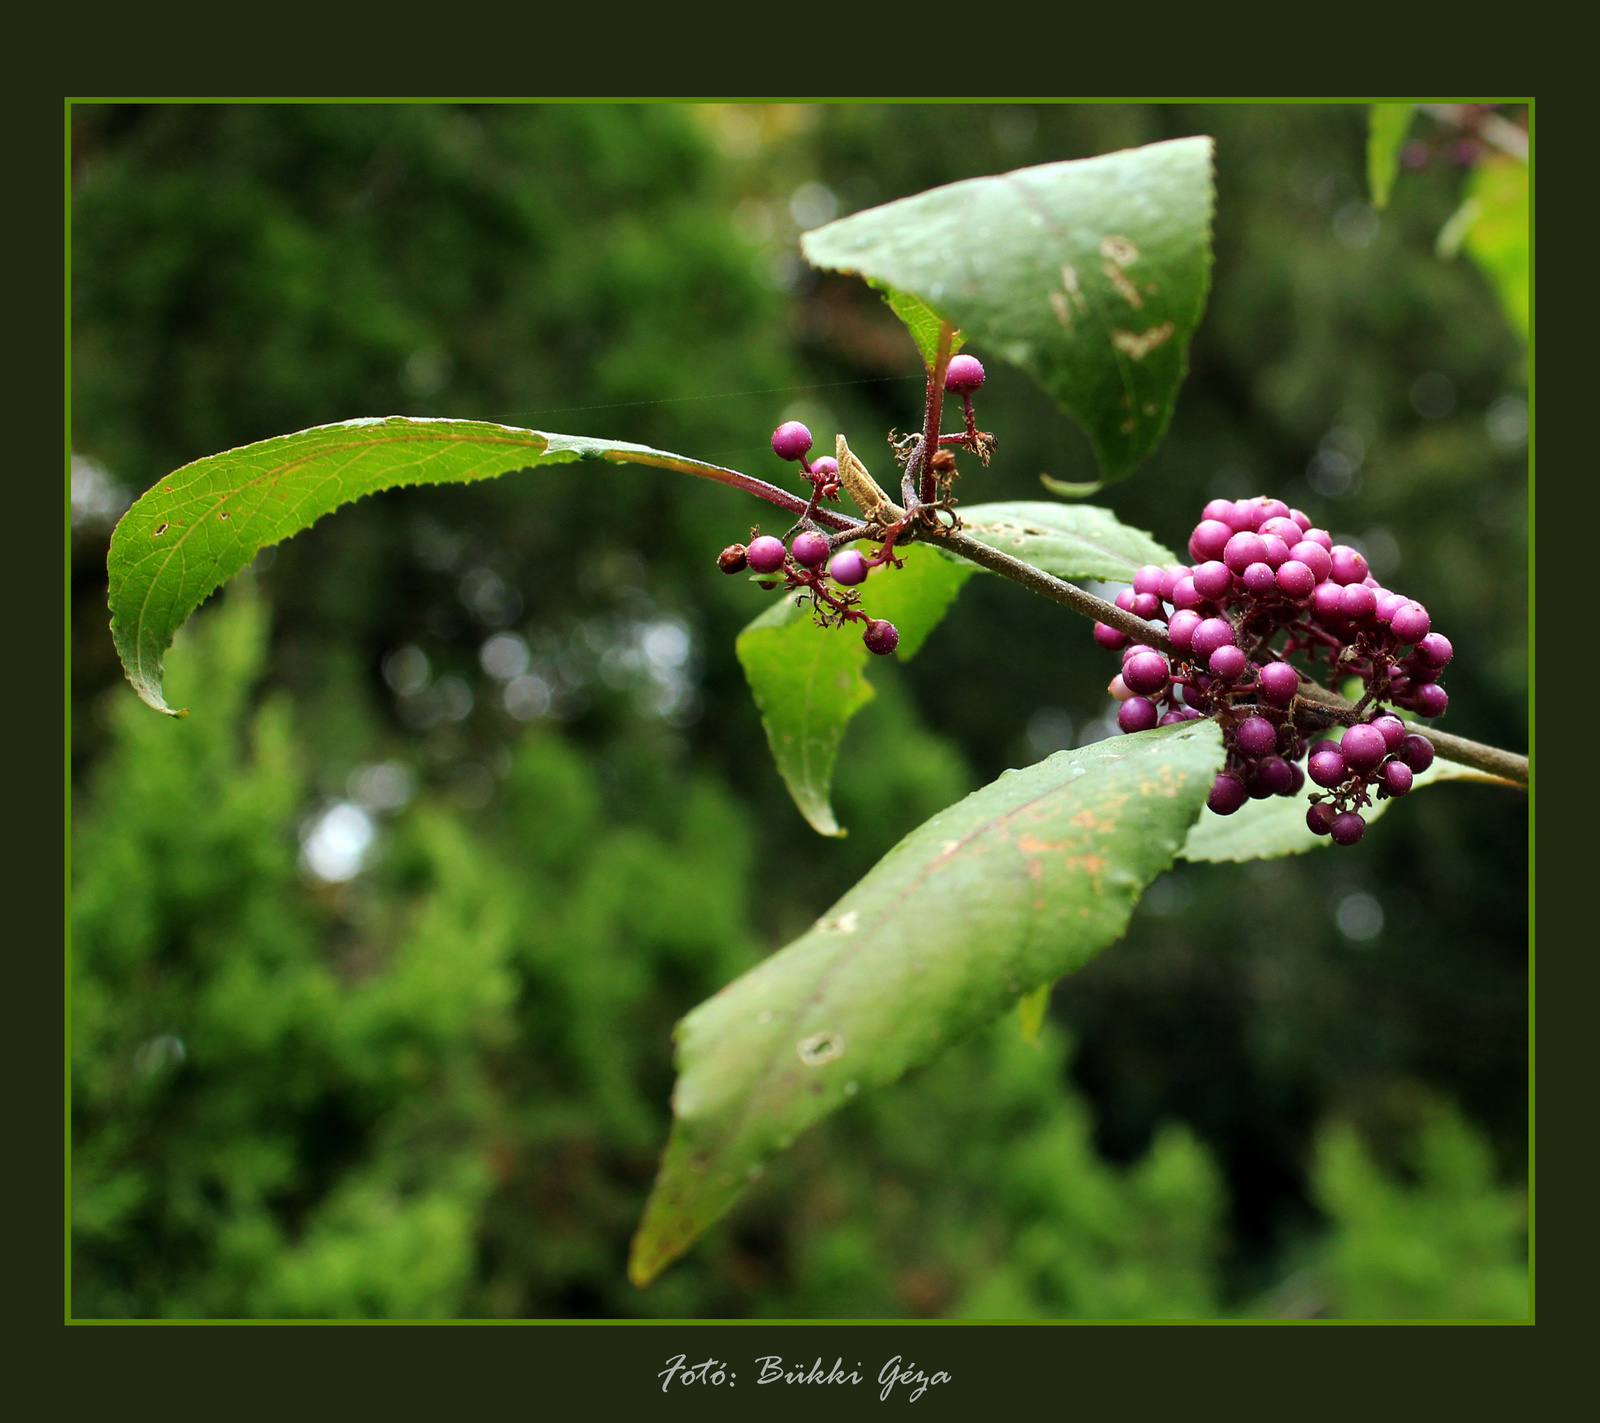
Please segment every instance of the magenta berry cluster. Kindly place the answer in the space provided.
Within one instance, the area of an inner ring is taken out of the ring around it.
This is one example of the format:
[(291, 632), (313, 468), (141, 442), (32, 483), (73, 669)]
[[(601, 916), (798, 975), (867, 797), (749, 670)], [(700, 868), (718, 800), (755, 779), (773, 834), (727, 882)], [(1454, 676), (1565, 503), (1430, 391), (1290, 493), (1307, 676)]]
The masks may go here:
[[(1222, 727), (1228, 758), (1207, 803), (1216, 814), (1234, 814), (1248, 799), (1299, 793), (1307, 775), (1328, 794), (1314, 793), (1307, 825), (1341, 844), (1353, 844), (1365, 832), (1360, 810), (1377, 797), (1402, 796), (1433, 759), (1433, 745), (1383, 708), (1402, 708), (1426, 719), (1443, 715), (1449, 700), (1438, 679), (1454, 653), (1421, 604), (1379, 584), (1359, 551), (1337, 543), (1304, 514), (1273, 498), (1208, 502), (1189, 540), (1191, 567), (1141, 567), (1116, 605), (1145, 620), (1164, 623), (1172, 659), (1102, 622), (1094, 625), (1095, 640), (1109, 650), (1123, 650), (1123, 667), (1111, 684), (1121, 729), (1129, 734), (1210, 714)], [(1357, 676), (1366, 690), (1351, 712), (1343, 712), (1304, 694), (1320, 673), (1331, 683)], [(1311, 740), (1315, 732), (1333, 725), (1345, 726), (1343, 741)]]

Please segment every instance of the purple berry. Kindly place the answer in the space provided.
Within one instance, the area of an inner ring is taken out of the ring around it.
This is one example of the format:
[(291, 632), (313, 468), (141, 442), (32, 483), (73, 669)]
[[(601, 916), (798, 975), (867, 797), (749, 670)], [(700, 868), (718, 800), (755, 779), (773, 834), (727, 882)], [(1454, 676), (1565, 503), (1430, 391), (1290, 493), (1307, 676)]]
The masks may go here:
[(1138, 616), (1147, 620), (1159, 616), (1162, 609), (1162, 601), (1159, 594), (1154, 593), (1134, 592), (1132, 611)]
[(1424, 608), (1419, 604), (1411, 602), (1396, 611), (1390, 621), (1391, 629), (1398, 640), (1403, 643), (1413, 643), (1419, 641), (1428, 634), (1430, 626), (1429, 616)]
[(1171, 600), (1175, 608), (1185, 610), (1197, 608), (1207, 601), (1197, 589), (1191, 576), (1185, 575), (1179, 577), (1174, 583)]
[(1270, 536), (1275, 536), (1283, 540), (1287, 548), (1301, 540), (1302, 532), (1299, 525), (1290, 518), (1283, 515), (1269, 519), (1263, 523), (1259, 532), (1264, 539)]
[(1191, 556), (1198, 562), (1222, 558), (1227, 544), (1236, 533), (1228, 523), (1217, 520), (1205, 519), (1198, 524), (1190, 538), (1188, 546)]
[(1444, 689), (1434, 682), (1418, 687), (1414, 695), (1414, 706), (1420, 716), (1431, 719), (1442, 716), (1447, 709), (1449, 698)]
[(878, 655), (886, 655), (892, 653), (898, 645), (899, 633), (895, 625), (886, 620), (870, 619), (863, 634), (863, 640), (869, 651)]
[(981, 363), (974, 357), (968, 354), (958, 354), (950, 360), (945, 379), (945, 390), (966, 395), (982, 386), (985, 379), (985, 372)]
[(1382, 732), (1368, 723), (1347, 728), (1341, 743), (1342, 755), (1347, 766), (1364, 775), (1374, 770), (1389, 752)]
[(1135, 573), (1132, 586), (1136, 594), (1152, 593), (1159, 595), (1163, 592), (1163, 582), (1168, 576), (1164, 570), (1155, 565), (1146, 565), (1140, 567)]
[(1349, 846), (1358, 842), (1362, 837), (1366, 828), (1364, 819), (1357, 812), (1347, 811), (1336, 816), (1330, 828), (1331, 839), (1340, 846)]
[(1314, 576), (1314, 584), (1326, 581), (1331, 573), (1332, 561), (1328, 551), (1320, 544), (1303, 538), (1300, 542), (1291, 545), (1289, 551), (1290, 560), (1299, 562), (1311, 570)]
[(1288, 795), (1294, 792), (1294, 773), (1290, 763), (1280, 757), (1270, 757), (1257, 768), (1256, 781), (1273, 795)]
[(781, 568), (785, 560), (785, 551), (783, 543), (777, 538), (770, 536), (761, 536), (753, 539), (745, 553), (750, 568), (758, 574), (770, 574)]
[(1314, 527), (1305, 529), (1304, 536), (1305, 540), (1318, 544), (1331, 554), (1333, 545), (1331, 536), (1327, 531)]
[(1405, 736), (1395, 754), (1416, 774), (1420, 774), (1428, 769), (1434, 761), (1435, 753), (1432, 743), (1425, 737), (1415, 732)]
[(1130, 640), (1126, 634), (1107, 624), (1096, 622), (1093, 631), (1093, 635), (1097, 643), (1108, 650), (1119, 650), (1127, 645)]
[(1417, 643), (1416, 652), (1423, 663), (1431, 668), (1442, 669), (1449, 663), (1453, 656), (1453, 647), (1449, 639), (1442, 634), (1430, 632)]
[(790, 551), (795, 560), (805, 568), (813, 569), (819, 566), (827, 559), (829, 551), (828, 538), (818, 533), (807, 530), (796, 536), (792, 543)]
[(1332, 804), (1326, 801), (1319, 801), (1308, 808), (1306, 819), (1307, 827), (1315, 834), (1321, 836), (1329, 834), (1337, 814)]
[(1272, 723), (1259, 716), (1252, 716), (1245, 719), (1238, 727), (1235, 734), (1236, 742), (1241, 752), (1251, 758), (1268, 756), (1276, 749), (1277, 733)]
[(1346, 766), (1342, 754), (1336, 749), (1312, 753), (1308, 763), (1308, 772), (1310, 779), (1318, 785), (1329, 789), (1339, 786), (1346, 778)]
[(1325, 623), (1336, 622), (1342, 615), (1342, 588), (1336, 582), (1328, 581), (1318, 584), (1312, 595), (1312, 608), (1318, 619)]
[(1266, 550), (1264, 543), (1260, 536), (1252, 532), (1238, 532), (1230, 538), (1224, 548), (1223, 561), (1232, 572), (1242, 575), (1250, 564), (1264, 562)]
[(1303, 600), (1311, 595), (1317, 583), (1316, 575), (1306, 563), (1291, 558), (1279, 566), (1275, 576), (1277, 587), (1285, 596), (1296, 601)]
[(1190, 609), (1184, 608), (1174, 613), (1168, 625), (1168, 637), (1174, 648), (1181, 652), (1190, 650), (1193, 633), (1203, 620), (1199, 614)]
[(1122, 674), (1125, 684), (1135, 693), (1146, 696), (1154, 695), (1165, 689), (1169, 676), (1169, 669), (1165, 658), (1158, 652), (1147, 650), (1136, 653), (1124, 662)]
[(772, 436), (772, 449), (782, 460), (791, 461), (800, 460), (812, 446), (813, 440), (810, 430), (799, 421), (788, 421), (777, 427)]
[(1218, 498), (1210, 500), (1204, 507), (1202, 514), (1203, 520), (1208, 520), (1228, 523), (1235, 510), (1233, 501)]
[(1378, 622), (1386, 624), (1390, 623), (1395, 613), (1406, 605), (1409, 600), (1388, 590), (1376, 593), (1377, 601), (1375, 617)]
[(1207, 664), (1213, 675), (1224, 680), (1232, 681), (1242, 676), (1248, 665), (1248, 659), (1245, 653), (1237, 647), (1230, 644), (1215, 649), (1211, 654)]
[(1259, 527), (1261, 513), (1253, 500), (1241, 500), (1234, 503), (1228, 513), (1224, 514), (1222, 521), (1228, 524), (1234, 532), (1253, 532)]
[(1206, 618), (1196, 628), (1191, 639), (1191, 650), (1197, 660), (1207, 661), (1212, 653), (1220, 647), (1234, 644), (1235, 637), (1232, 625), (1222, 618)]
[(1260, 688), (1263, 699), (1275, 705), (1287, 706), (1297, 692), (1299, 680), (1296, 670), (1287, 663), (1271, 663), (1262, 667), (1259, 673)]
[(1359, 584), (1368, 576), (1369, 568), (1366, 560), (1357, 550), (1345, 545), (1335, 545), (1329, 550), (1332, 564), (1331, 578), (1340, 585)]
[(1180, 723), (1188, 719), (1184, 710), (1173, 710), (1162, 714), (1158, 722), (1158, 726), (1165, 726)]
[(1313, 526), (1308, 515), (1297, 509), (1291, 508), (1288, 516), (1293, 520), (1302, 533)]
[(1277, 535), (1262, 535), (1262, 542), (1265, 550), (1264, 561), (1268, 567), (1274, 570), (1288, 559), (1289, 543)]
[(1116, 606), (1125, 611), (1133, 611), (1136, 595), (1131, 586), (1120, 590), (1116, 595), (1114, 601)]
[(836, 555), (829, 564), (829, 572), (834, 581), (845, 586), (855, 586), (863, 582), (868, 575), (869, 569), (865, 558), (859, 551), (848, 549)]
[(1277, 587), (1276, 579), (1272, 568), (1265, 562), (1258, 562), (1248, 566), (1241, 577), (1247, 591), (1257, 597), (1265, 597), (1275, 592)]
[(1289, 794), (1297, 795), (1305, 785), (1306, 777), (1304, 770), (1295, 762), (1287, 762), (1291, 773), (1291, 786)]
[(1276, 498), (1263, 496), (1259, 502), (1262, 509), (1262, 524), (1276, 518), (1288, 518), (1290, 514), (1289, 507), (1282, 501)]
[(1344, 586), (1341, 592), (1339, 605), (1342, 616), (1356, 622), (1364, 621), (1372, 616), (1376, 610), (1376, 598), (1371, 589), (1359, 583)]
[(1243, 781), (1234, 775), (1224, 773), (1217, 776), (1208, 797), (1207, 805), (1215, 814), (1230, 815), (1236, 812), (1250, 796)]
[(1402, 796), (1411, 789), (1414, 779), (1414, 772), (1403, 761), (1391, 760), (1384, 764), (1380, 773), (1380, 781), (1391, 796)]
[(1118, 724), (1122, 731), (1130, 734), (1149, 730), (1156, 727), (1159, 717), (1155, 703), (1145, 696), (1134, 695), (1122, 702), (1117, 715)]
[(736, 543), (725, 548), (718, 556), (718, 566), (725, 574), (736, 574), (747, 568), (747, 551), (744, 545)]
[(825, 456), (811, 462), (811, 471), (813, 475), (829, 479), (836, 479), (838, 474), (838, 462), (833, 456)]
[(1382, 734), (1387, 751), (1392, 754), (1397, 751), (1406, 734), (1404, 725), (1398, 717), (1391, 715), (1382, 715), (1370, 724)]
[(1215, 601), (1221, 600), (1231, 591), (1233, 584), (1233, 574), (1223, 562), (1212, 560), (1197, 565), (1191, 575), (1196, 591), (1208, 600)]

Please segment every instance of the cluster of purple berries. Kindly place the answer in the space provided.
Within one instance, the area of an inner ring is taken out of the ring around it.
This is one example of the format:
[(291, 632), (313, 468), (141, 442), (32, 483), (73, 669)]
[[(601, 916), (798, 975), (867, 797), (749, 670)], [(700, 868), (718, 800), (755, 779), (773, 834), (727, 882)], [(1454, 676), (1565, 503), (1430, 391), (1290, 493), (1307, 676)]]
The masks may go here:
[(1164, 620), (1175, 662), (1105, 623), (1095, 624), (1094, 638), (1109, 650), (1125, 649), (1122, 669), (1110, 686), (1121, 703), (1117, 723), (1126, 734), (1213, 714), (1223, 728), (1228, 760), (1207, 801), (1216, 814), (1234, 814), (1249, 798), (1296, 794), (1304, 787), (1308, 728), (1327, 725), (1327, 708), (1300, 699), (1302, 672), (1288, 660), (1297, 653), (1314, 673), (1320, 658), (1335, 677), (1358, 676), (1367, 690), (1355, 709), (1367, 718), (1347, 728), (1343, 744), (1323, 740), (1310, 749), (1324, 764), (1309, 768), (1313, 780), (1332, 794), (1314, 796), (1307, 823), (1313, 831), (1350, 845), (1365, 831), (1358, 807), (1370, 805), (1369, 787), (1381, 797), (1401, 795), (1433, 758), (1432, 745), (1379, 708), (1379, 702), (1430, 718), (1444, 714), (1449, 698), (1437, 680), (1454, 653), (1448, 638), (1433, 631), (1425, 607), (1378, 584), (1362, 555), (1311, 524), (1309, 517), (1273, 498), (1209, 502), (1188, 543), (1193, 566), (1165, 569), (1146, 565), (1116, 600), (1118, 606), (1146, 620)]

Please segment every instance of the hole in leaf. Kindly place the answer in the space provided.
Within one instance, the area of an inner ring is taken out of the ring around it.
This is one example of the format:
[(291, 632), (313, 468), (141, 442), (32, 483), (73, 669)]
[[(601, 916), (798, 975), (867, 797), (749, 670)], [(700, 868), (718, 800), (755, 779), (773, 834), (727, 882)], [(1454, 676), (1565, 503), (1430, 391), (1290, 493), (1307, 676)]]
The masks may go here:
[(842, 1034), (825, 1030), (801, 1040), (796, 1046), (801, 1062), (808, 1066), (818, 1066), (839, 1058), (845, 1049)]
[(153, 533), (153, 536), (160, 536), (168, 529), (169, 525), (168, 523), (164, 522), (156, 528)]

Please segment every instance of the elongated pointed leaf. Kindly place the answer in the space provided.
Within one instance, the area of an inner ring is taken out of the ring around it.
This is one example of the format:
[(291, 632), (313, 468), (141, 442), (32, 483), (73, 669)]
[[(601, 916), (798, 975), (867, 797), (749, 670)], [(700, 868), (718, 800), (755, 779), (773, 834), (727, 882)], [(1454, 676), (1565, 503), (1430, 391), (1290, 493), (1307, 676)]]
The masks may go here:
[[(943, 322), (939, 314), (923, 300), (912, 293), (901, 291), (885, 283), (872, 282), (871, 285), (880, 290), (886, 303), (907, 327), (928, 370), (932, 370), (937, 359), (939, 340)], [(956, 329), (952, 337), (950, 352), (952, 356), (960, 350), (965, 340), (964, 333)]]
[(1398, 171), (1401, 148), (1412, 118), (1414, 103), (1384, 103), (1370, 105), (1367, 162), (1369, 190), (1373, 206), (1380, 210), (1386, 207)]
[(1509, 321), (1525, 343), (1529, 339), (1530, 287), (1529, 167), (1526, 163), (1508, 157), (1487, 159), (1476, 167), (1469, 184), (1469, 201), (1476, 201), (1479, 215), (1465, 233), (1464, 246), (1495, 287)]
[(1018, 1006), (1021, 1031), (1024, 1041), (1034, 1045), (1038, 1042), (1039, 1033), (1048, 1010), (1054, 983), (1047, 982), (1019, 999)]
[(562, 435), (471, 421), (393, 417), (354, 420), (278, 437), (195, 461), (163, 479), (130, 508), (112, 534), (108, 565), (113, 637), (127, 676), (142, 699), (160, 711), (175, 714), (162, 697), (162, 658), (177, 630), (205, 597), (251, 562), (258, 550), (288, 538), (333, 510), (367, 494), (402, 485), (470, 482), (534, 466), (594, 459), (659, 466), (743, 488), (755, 482), (733, 470), (625, 442)]
[[(830, 801), (831, 780), (839, 749), (850, 720), (874, 695), (862, 671), (872, 655), (863, 644), (859, 625), (821, 629), (813, 620), (810, 607), (790, 594), (741, 632), (735, 647), (761, 714), (774, 760), (801, 813), (818, 833), (835, 837), (846, 833), (835, 820)], [(862, 587), (863, 608), (894, 623), (901, 634), (897, 654), (903, 661), (916, 653), (975, 567), (947, 560), (928, 546), (914, 545), (903, 551), (904, 568), (883, 567), (874, 571)]]
[(1207, 719), (1110, 740), (1010, 773), (934, 817), (907, 837), (805, 935), (695, 1009), (679, 1024), (674, 1127), (630, 1259), (630, 1278), (647, 1284), (734, 1201), (771, 1155), (860, 1090), (889, 1082), (1007, 1010), (1021, 995), (1074, 969), (1122, 934), (1143, 887), (1170, 865), (1204, 801), (1223, 755), (1218, 727)]
[(1198, 137), (958, 182), (843, 218), (803, 235), (802, 251), (815, 266), (858, 273), (870, 281), (914, 295), (976, 343), (1029, 371), (1058, 403), (1086, 427), (1107, 482), (1124, 476), (1157, 445), (1167, 427), (1186, 366), (1187, 344), (1202, 315), (1209, 282), (1212, 210), (1211, 139)]
[[(1202, 813), (1190, 832), (1179, 857), (1191, 861), (1242, 861), (1301, 853), (1332, 844), (1330, 837), (1313, 835), (1305, 822), (1311, 794), (1319, 789), (1308, 781), (1298, 795), (1249, 801), (1231, 816), (1221, 817), (1208, 810)], [(1510, 786), (1504, 779), (1455, 763), (1438, 759), (1424, 772), (1416, 776), (1408, 797), (1427, 785), (1446, 780), (1467, 780)], [(1360, 812), (1369, 824), (1396, 802), (1392, 800), (1374, 800), (1372, 806)]]
[(1081, 504), (1066, 505), (1044, 501), (1014, 501), (961, 507), (963, 530), (976, 540), (1059, 577), (1129, 582), (1138, 568), (1145, 565), (1172, 566), (1181, 561), (1146, 533), (1123, 524), (1106, 508)]

